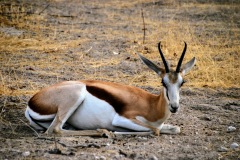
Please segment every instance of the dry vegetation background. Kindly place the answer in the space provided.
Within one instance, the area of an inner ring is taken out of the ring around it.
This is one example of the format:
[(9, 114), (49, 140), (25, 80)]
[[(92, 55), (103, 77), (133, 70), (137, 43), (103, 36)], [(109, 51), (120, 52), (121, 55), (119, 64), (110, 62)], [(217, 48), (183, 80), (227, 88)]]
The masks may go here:
[[(0, 97), (0, 123), (6, 125), (9, 130), (3, 137), (9, 134), (10, 137), (19, 134), (15, 132), (20, 125), (14, 126), (14, 123), (23, 125), (23, 120), (19, 121), (18, 116), (23, 119), (23, 112), (29, 98), (41, 88), (65, 80), (97, 79), (117, 82), (141, 87), (156, 93), (161, 85), (156, 75), (140, 62), (136, 54), (138, 52), (162, 66), (157, 48), (157, 43), (162, 40), (162, 49), (170, 63), (175, 67), (184, 46), (184, 40), (189, 45), (185, 58), (185, 62), (196, 56), (197, 63), (193, 70), (186, 77), (188, 83), (183, 87), (188, 89), (197, 88), (204, 91), (208, 89), (213, 90), (215, 95), (220, 96), (224, 94), (232, 96), (234, 100), (231, 104), (239, 107), (235, 101), (239, 100), (240, 76), (240, 57), (240, 2), (236, 0), (171, 0), (167, 1), (161, 0), (118, 0), (114, 1), (108, 0), (91, 0), (87, 1), (71, 0), (66, 1), (56, 0), (43, 1), (31, 0), (14, 1), (2, 0), (0, 4)], [(143, 10), (146, 28), (145, 42), (143, 45), (143, 26), (141, 10)], [(185, 96), (198, 95), (193, 92), (185, 92)], [(206, 98), (205, 92), (201, 93), (203, 102)], [(236, 116), (237, 112), (229, 113), (229, 117)], [(234, 89), (234, 93), (227, 93), (230, 89)], [(193, 102), (187, 98), (183, 101)]]
[[(117, 55), (113, 56), (114, 52), (128, 54), (130, 60), (137, 60), (136, 51), (145, 54), (145, 56), (156, 61), (160, 61), (156, 45), (159, 41), (163, 41), (163, 50), (166, 56), (173, 64), (176, 63), (183, 49), (183, 41), (188, 42), (188, 48), (185, 60), (189, 60), (194, 55), (197, 59), (197, 65), (194, 71), (188, 75), (189, 82), (187, 86), (196, 87), (208, 87), (215, 88), (240, 87), (239, 56), (239, 34), (240, 30), (239, 23), (239, 3), (232, 1), (227, 2), (223, 1), (218, 2), (210, 1), (164, 1), (147, 1), (100, 1), (102, 2), (94, 1), (87, 2), (71, 1), (64, 3), (60, 1), (47, 1), (43, 2), (21, 1), (12, 2), (6, 1), (1, 2), (0, 18), (1, 22), (0, 35), (1, 66), (0, 79), (1, 77), (0, 90), (0, 94), (13, 95), (32, 94), (41, 87), (49, 84), (49, 82), (39, 81), (31, 78), (31, 74), (38, 74), (39, 78), (50, 77), (52, 83), (63, 80), (65, 70), (67, 66), (72, 66), (71, 71), (71, 76), (67, 76), (67, 80), (74, 79), (93, 78), (114, 81), (123, 81), (123, 83), (134, 85), (150, 85), (154, 87), (160, 85), (153, 74), (147, 70), (142, 70), (129, 67), (128, 70), (134, 70), (132, 74), (126, 74), (113, 66), (126, 60), (126, 56), (122, 57)], [(146, 26), (146, 38), (144, 45), (142, 41), (143, 38), (141, 8), (143, 8)], [(76, 8), (73, 3), (86, 3), (94, 8)], [(105, 65), (114, 68), (112, 77), (104, 72)], [(94, 68), (96, 72), (87, 74), (90, 67)], [(89, 56), (96, 54), (97, 58), (89, 61)], [(147, 77), (146, 81), (139, 80), (143, 77)], [(91, 14), (90, 18), (84, 14)], [(64, 54), (64, 58), (60, 57)]]

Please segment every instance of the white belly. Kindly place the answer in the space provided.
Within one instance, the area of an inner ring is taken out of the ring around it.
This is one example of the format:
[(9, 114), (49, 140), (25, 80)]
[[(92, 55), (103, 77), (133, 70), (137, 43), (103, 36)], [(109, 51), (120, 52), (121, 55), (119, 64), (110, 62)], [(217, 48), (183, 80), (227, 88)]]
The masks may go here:
[(92, 130), (96, 129), (103, 128), (110, 130), (115, 130), (116, 128), (112, 126), (112, 122), (114, 117), (116, 113), (113, 107), (108, 103), (107, 102), (97, 98), (92, 95), (88, 92), (83, 102), (74, 113), (67, 121), (69, 123), (73, 126), (78, 129)]

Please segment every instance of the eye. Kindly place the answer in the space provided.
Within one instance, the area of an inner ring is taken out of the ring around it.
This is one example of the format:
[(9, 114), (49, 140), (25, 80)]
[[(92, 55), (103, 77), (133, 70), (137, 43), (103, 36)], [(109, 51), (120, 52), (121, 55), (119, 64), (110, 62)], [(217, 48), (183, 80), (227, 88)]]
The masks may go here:
[(185, 84), (186, 82), (184, 79), (180, 85), (180, 87), (183, 86), (184, 82)]

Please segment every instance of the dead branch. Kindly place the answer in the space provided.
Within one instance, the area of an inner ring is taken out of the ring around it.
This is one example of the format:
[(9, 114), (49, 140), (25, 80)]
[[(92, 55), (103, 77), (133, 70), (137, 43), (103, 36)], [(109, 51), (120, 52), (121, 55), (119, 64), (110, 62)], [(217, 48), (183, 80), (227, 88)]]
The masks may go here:
[(143, 30), (142, 28), (143, 32), (143, 45), (145, 42), (146, 30), (144, 16), (143, 9), (141, 7), (141, 12), (143, 23)]

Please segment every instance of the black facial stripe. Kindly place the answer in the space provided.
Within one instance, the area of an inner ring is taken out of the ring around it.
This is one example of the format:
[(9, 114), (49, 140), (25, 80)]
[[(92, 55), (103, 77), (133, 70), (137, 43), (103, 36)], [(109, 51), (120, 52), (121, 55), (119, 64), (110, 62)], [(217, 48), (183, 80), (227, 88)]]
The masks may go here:
[(161, 82), (163, 86), (167, 89), (167, 87), (162, 78), (162, 82)]
[(181, 85), (181, 86), (185, 83), (187, 82), (185, 81), (184, 79)]
[(170, 101), (168, 94), (168, 89), (166, 87), (166, 94), (169, 101)]
[(162, 85), (165, 87), (166, 91), (166, 95), (169, 101), (170, 101), (168, 94), (168, 90), (167, 86), (164, 82), (162, 78)]

